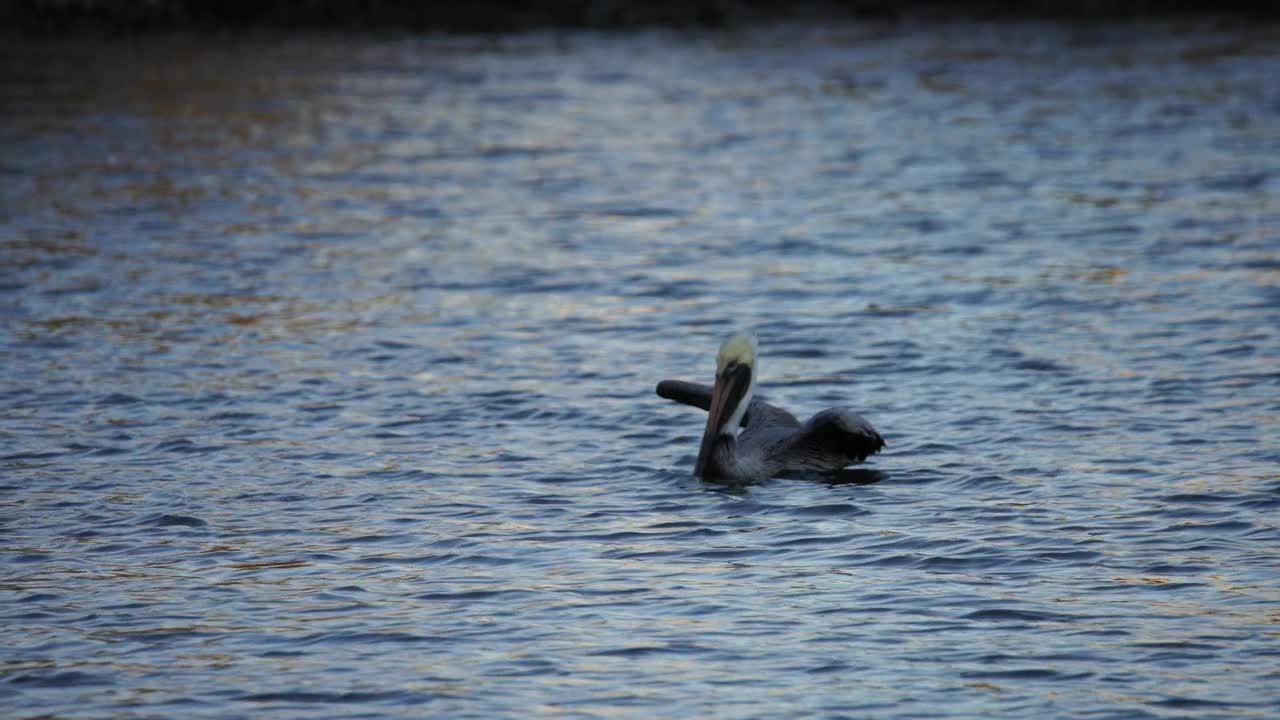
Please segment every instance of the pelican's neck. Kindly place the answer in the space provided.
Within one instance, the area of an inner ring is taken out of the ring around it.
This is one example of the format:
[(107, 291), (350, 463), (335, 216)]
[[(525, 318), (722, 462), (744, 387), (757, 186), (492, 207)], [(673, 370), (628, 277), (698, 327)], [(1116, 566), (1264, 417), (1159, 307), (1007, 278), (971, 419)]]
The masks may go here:
[(734, 437), (738, 434), (742, 420), (745, 415), (753, 397), (755, 381), (755, 369), (751, 368), (750, 377), (747, 389), (733, 413), (720, 429), (719, 434)]
[(765, 448), (755, 444), (743, 446), (737, 436), (726, 434), (717, 437), (709, 461), (705, 479), (723, 483), (737, 483), (770, 478), (778, 468), (774, 458), (763, 452)]
[(737, 439), (735, 433), (723, 432), (715, 438), (706, 470), (703, 475), (704, 479), (719, 481), (732, 481), (737, 475), (736, 471), (737, 461)]

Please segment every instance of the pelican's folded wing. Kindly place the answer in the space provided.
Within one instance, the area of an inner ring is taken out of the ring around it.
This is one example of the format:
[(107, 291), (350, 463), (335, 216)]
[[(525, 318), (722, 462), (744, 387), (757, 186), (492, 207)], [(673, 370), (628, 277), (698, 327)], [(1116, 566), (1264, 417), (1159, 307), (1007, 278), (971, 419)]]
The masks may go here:
[(865, 418), (847, 410), (832, 408), (816, 414), (795, 433), (790, 443), (792, 452), (806, 460), (803, 464), (819, 469), (818, 465), (831, 465), (824, 469), (835, 470), (855, 462), (859, 462), (883, 448), (885, 443), (882, 437)]

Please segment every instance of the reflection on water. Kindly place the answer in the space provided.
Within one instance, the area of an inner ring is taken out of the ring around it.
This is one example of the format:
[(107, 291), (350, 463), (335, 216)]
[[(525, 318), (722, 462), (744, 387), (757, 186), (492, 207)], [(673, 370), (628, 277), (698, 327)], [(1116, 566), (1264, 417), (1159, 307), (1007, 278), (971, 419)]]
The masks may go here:
[[(8, 43), (0, 52), (0, 260), (0, 485), (5, 561), (3, 700), (16, 716), (91, 714), (554, 716), (1165, 716), (1266, 716), (1275, 712), (1280, 412), (1280, 211), (1276, 198), (1280, 97), (1274, 27), (1188, 21), (1154, 25), (859, 25), (704, 33), (550, 33), (484, 37), (172, 37)], [(665, 376), (709, 382), (717, 342), (738, 325), (761, 336), (761, 393), (800, 414), (847, 404), (869, 417), (890, 442), (885, 453), (829, 482), (790, 477), (731, 491), (689, 478), (702, 417), (651, 394)]]

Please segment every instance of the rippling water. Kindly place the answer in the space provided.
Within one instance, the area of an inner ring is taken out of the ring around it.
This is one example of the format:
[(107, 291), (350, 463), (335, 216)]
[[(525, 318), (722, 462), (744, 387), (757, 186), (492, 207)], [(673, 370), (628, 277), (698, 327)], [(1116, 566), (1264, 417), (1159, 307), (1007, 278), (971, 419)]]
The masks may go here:
[[(710, 33), (535, 34), (488, 37), (189, 37), (6, 43), (0, 101), (0, 501), (3, 550), (0, 702), (13, 717), (389, 717), (394, 716), (1275, 717), (1280, 704), (1280, 29), (1190, 21), (1150, 25), (860, 25)], [(731, 491), (689, 477), (704, 416), (652, 394), (662, 377), (710, 382), (717, 343), (734, 327), (753, 327), (761, 339), (761, 393), (800, 415), (845, 404), (868, 416), (890, 443), (850, 484), (786, 478)]]

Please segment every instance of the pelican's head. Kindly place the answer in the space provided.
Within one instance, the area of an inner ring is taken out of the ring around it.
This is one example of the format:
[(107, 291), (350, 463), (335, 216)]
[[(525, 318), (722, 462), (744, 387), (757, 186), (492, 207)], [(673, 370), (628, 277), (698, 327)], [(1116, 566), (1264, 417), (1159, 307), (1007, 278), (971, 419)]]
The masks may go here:
[(728, 338), (721, 344), (717, 358), (717, 376), (723, 373), (730, 364), (737, 363), (754, 369), (757, 346), (757, 338), (751, 333), (736, 333)]
[(709, 408), (707, 422), (695, 469), (695, 475), (704, 476), (716, 444), (722, 435), (734, 436), (750, 403), (754, 387), (757, 340), (754, 335), (747, 333), (737, 333), (725, 340), (719, 349), (716, 376)]

